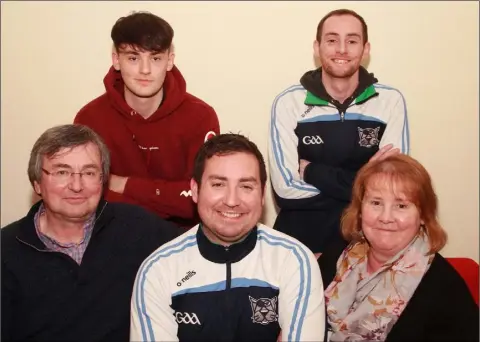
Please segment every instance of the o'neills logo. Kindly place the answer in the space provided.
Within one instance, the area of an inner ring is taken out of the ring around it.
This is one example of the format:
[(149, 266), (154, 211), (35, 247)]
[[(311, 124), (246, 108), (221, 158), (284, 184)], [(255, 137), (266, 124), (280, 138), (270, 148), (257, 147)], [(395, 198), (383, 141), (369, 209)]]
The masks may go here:
[(196, 272), (192, 270), (193, 271), (188, 271), (185, 277), (182, 278), (181, 281), (177, 282), (177, 286), (179, 287), (182, 286), (183, 283), (187, 281), (191, 278), (196, 274)]

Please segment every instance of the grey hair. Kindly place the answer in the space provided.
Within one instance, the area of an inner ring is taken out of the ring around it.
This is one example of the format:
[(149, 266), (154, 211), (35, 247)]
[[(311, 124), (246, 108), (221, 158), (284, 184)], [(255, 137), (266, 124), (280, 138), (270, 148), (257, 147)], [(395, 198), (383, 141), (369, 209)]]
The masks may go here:
[(28, 177), (33, 187), (34, 182), (40, 182), (42, 177), (43, 157), (51, 157), (57, 153), (62, 149), (67, 148), (72, 149), (76, 147), (92, 143), (98, 147), (101, 159), (102, 175), (102, 182), (105, 187), (109, 179), (110, 161), (110, 155), (107, 147), (100, 136), (91, 129), (86, 126), (77, 124), (66, 124), (47, 129), (36, 141), (31, 151), (28, 167)]

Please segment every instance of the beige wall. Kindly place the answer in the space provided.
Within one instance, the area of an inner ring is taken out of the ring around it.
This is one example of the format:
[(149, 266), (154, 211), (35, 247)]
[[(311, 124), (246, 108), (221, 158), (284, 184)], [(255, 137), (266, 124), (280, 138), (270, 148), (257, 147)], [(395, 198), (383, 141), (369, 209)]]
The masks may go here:
[[(399, 88), (407, 99), (411, 138), (411, 154), (422, 162), (431, 173), (440, 201), (440, 217), (451, 239), (443, 252), (448, 256), (454, 255), (471, 257), (478, 261), (479, 231), (479, 202), (478, 79), (479, 69), (478, 2), (472, 2), (243, 2), (22, 2), (1, 2), (1, 177), (1, 226), (9, 223), (25, 214), (30, 205), (30, 190), (26, 170), (30, 149), (37, 137), (48, 127), (63, 123), (70, 123), (80, 107), (104, 91), (102, 79), (110, 65), (110, 30), (116, 19), (134, 10), (149, 10), (165, 18), (175, 28), (176, 62), (188, 82), (188, 90), (211, 104), (218, 112), (222, 131), (241, 132), (251, 137), (266, 154), (267, 128), (272, 100), (283, 89), (297, 82), (306, 70), (313, 68), (312, 47), (316, 26), (321, 17), (330, 10), (345, 7), (360, 11), (369, 25), (372, 56), (369, 68), (384, 83)], [(269, 196), (264, 221), (272, 226), (275, 216), (273, 202)]]

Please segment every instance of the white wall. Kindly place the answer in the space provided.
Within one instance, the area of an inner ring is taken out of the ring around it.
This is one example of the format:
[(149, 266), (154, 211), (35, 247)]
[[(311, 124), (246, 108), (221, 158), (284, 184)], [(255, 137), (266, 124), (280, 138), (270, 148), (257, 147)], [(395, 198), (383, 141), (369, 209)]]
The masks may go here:
[[(367, 21), (372, 48), (369, 68), (381, 82), (398, 87), (406, 96), (411, 131), (411, 154), (422, 162), (431, 173), (440, 201), (440, 218), (449, 234), (450, 241), (443, 252), (446, 256), (454, 255), (471, 257), (478, 261), (479, 246), (478, 215), (479, 202), (478, 79), (479, 69), (478, 2), (300, 2), (123, 2), (1, 2), (1, 177), (1, 226), (5, 225), (24, 215), (30, 206), (31, 193), (26, 171), (30, 148), (40, 134), (50, 126), (71, 122), (80, 107), (103, 92), (103, 77), (110, 65), (110, 30), (116, 19), (134, 10), (149, 10), (170, 22), (175, 31), (176, 63), (186, 78), (190, 92), (211, 104), (218, 113), (222, 131), (242, 132), (257, 143), (266, 156), (267, 128), (272, 100), (281, 90), (298, 81), (302, 74), (313, 67), (312, 46), (318, 21), (330, 10), (345, 7), (358, 11)], [(272, 226), (276, 213), (270, 196), (265, 213), (265, 222)]]

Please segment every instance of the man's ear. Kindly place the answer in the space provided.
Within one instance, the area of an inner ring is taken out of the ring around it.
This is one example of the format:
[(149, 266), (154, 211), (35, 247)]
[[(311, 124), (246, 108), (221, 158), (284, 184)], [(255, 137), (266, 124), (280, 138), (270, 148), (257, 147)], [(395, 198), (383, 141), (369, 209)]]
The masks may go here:
[(34, 181), (33, 186), (35, 193), (39, 196), (41, 196), (41, 191), (40, 184), (36, 181)]
[(115, 70), (119, 71), (120, 70), (119, 55), (119, 54), (114, 45), (112, 48), (112, 64), (115, 69)]
[(190, 187), (193, 201), (196, 203), (198, 203), (198, 185), (196, 181), (192, 178), (190, 182)]
[(314, 56), (317, 58), (320, 58), (320, 43), (315, 39), (313, 43)]
[(262, 201), (261, 199), (262, 208), (265, 204), (265, 200), (267, 187), (266, 184), (265, 184), (263, 188), (262, 197)]
[(369, 58), (370, 54), (370, 50), (371, 46), (370, 47), (370, 42), (367, 42), (364, 47), (362, 58), (362, 60), (367, 60), (365, 59)]
[(175, 54), (172, 47), (172, 49), (169, 51), (168, 58), (167, 67), (167, 71), (171, 71), (174, 65)]

